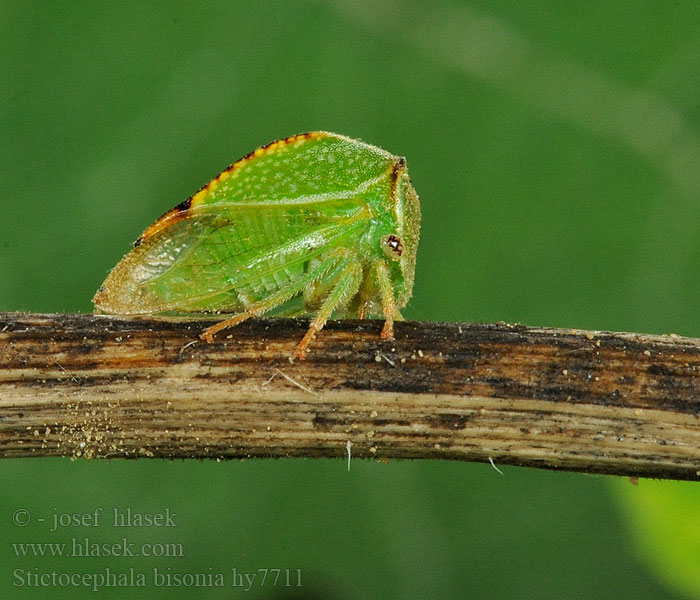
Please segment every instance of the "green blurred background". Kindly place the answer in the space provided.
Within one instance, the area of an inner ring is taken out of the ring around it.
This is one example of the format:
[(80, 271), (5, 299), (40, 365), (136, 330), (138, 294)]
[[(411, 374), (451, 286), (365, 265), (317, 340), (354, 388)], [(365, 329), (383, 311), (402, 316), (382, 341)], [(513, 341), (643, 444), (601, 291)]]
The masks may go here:
[[(266, 142), (302, 131), (324, 129), (357, 137), (405, 157), (422, 203), (423, 221), (414, 298), (404, 315), (419, 320), (521, 322), (526, 324), (700, 336), (700, 1), (425, 1), (415, 0), (308, 2), (2, 2), (0, 14), (0, 310), (88, 312), (93, 291), (144, 228), (240, 156)], [(19, 583), (14, 570), (68, 573), (136, 570), (148, 573), (148, 589), (102, 588), (97, 598), (212, 598), (667, 598), (700, 597), (700, 587), (680, 586), (636, 525), (655, 516), (628, 510), (654, 483), (531, 470), (456, 463), (354, 461), (349, 474), (343, 460), (218, 462), (17, 460), (0, 462), (0, 596), (18, 598), (95, 596), (82, 588), (41, 588)], [(17, 542), (119, 541), (126, 536), (134, 543), (180, 543), (184, 558), (30, 558), (17, 556)], [(252, 589), (153, 586), (152, 568), (162, 573), (227, 573), (253, 573), (260, 568), (301, 569), (303, 589), (253, 585)], [(177, 527), (118, 530), (105, 526), (50, 529), (54, 514), (94, 512), (96, 507), (175, 512)], [(685, 507), (699, 500), (694, 488), (673, 483), (664, 490), (687, 492)], [(12, 522), (16, 509), (27, 509), (32, 521), (22, 528)]]

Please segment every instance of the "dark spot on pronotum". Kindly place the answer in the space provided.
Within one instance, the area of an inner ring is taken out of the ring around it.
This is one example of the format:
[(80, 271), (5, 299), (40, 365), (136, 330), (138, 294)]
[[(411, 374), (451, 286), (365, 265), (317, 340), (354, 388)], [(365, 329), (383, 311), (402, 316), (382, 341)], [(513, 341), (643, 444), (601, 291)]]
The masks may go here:
[(392, 188), (392, 197), (395, 204), (397, 200), (400, 175), (406, 173), (406, 161), (404, 157), (397, 157), (394, 161), (392, 165), (392, 174), (391, 172), (392, 182), (391, 186)]
[(191, 196), (176, 206), (175, 209), (179, 212), (181, 212), (189, 210), (190, 206), (191, 206), (192, 196)]
[[(156, 223), (174, 215), (181, 213), (186, 212), (190, 209), (193, 197), (196, 193), (192, 196), (191, 196), (177, 205), (173, 208), (168, 211), (161, 216)], [(203, 186), (196, 192), (198, 193), (202, 190), (208, 186)]]
[(398, 180), (400, 174), (406, 170), (406, 159), (403, 157), (397, 157), (393, 164), (393, 169), (392, 178), (395, 186)]
[[(165, 213), (150, 227), (134, 242), (133, 247), (139, 247), (143, 241), (151, 235), (161, 229), (165, 220), (179, 214), (187, 212), (191, 206), (193, 195), (177, 205)], [(208, 183), (207, 186), (203, 186), (197, 193), (209, 185)]]

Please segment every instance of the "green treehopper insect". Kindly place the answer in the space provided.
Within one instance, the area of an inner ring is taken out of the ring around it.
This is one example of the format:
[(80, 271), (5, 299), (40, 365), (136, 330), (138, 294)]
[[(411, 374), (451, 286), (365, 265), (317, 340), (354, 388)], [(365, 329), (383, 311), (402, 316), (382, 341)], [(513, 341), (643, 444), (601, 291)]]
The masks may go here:
[(98, 311), (107, 314), (220, 313), (227, 318), (203, 331), (200, 337), (210, 343), (216, 333), (250, 318), (262, 315), (314, 317), (294, 356), (303, 359), (312, 340), (331, 316), (342, 318), (385, 318), (381, 338), (393, 339), (393, 323), (411, 297), (420, 224), (419, 201), (406, 170), (406, 161), (368, 144), (329, 132), (312, 132), (289, 137), (261, 147), (239, 160), (185, 201), (163, 215), (141, 235), (130, 252), (116, 265), (92, 299)]

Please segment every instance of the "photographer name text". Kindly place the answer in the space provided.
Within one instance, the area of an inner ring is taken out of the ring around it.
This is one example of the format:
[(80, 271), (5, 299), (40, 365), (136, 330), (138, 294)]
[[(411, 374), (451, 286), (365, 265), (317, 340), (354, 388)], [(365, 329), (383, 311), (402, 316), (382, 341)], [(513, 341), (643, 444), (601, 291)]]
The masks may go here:
[(100, 527), (106, 525), (113, 527), (150, 527), (154, 528), (163, 527), (178, 527), (175, 519), (178, 514), (172, 513), (168, 507), (159, 512), (141, 512), (135, 511), (130, 508), (121, 508), (115, 507), (108, 511), (101, 507), (97, 507), (94, 511), (85, 513), (64, 513), (54, 512), (50, 532), (56, 531), (60, 528), (79, 527)]

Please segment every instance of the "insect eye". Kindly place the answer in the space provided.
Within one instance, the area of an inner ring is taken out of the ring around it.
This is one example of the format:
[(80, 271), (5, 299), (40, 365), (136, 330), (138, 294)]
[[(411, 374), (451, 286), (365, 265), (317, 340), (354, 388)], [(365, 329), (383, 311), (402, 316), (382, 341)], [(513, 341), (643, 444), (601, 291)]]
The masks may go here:
[(387, 235), (383, 240), (383, 248), (384, 252), (387, 256), (393, 260), (398, 260), (401, 256), (403, 252), (403, 244), (402, 239), (395, 235)]

